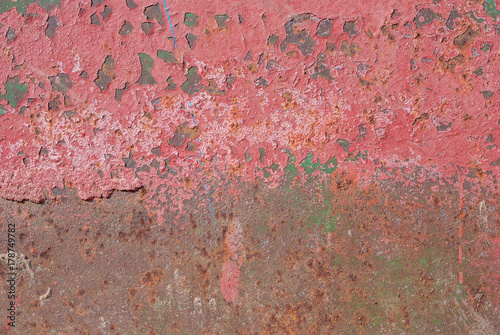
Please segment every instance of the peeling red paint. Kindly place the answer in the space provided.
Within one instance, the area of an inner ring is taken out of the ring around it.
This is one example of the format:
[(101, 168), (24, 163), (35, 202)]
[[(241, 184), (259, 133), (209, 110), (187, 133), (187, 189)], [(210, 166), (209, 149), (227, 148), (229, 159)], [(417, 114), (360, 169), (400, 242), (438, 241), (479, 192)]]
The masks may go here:
[[(287, 156), (280, 149), (290, 149), (300, 163), (310, 151), (322, 163), (335, 155), (341, 164), (355, 170), (368, 182), (373, 178), (409, 182), (440, 178), (462, 189), (464, 181), (473, 180), (476, 184), (469, 192), (497, 189), (498, 155), (498, 46), (492, 20), (480, 5), (439, 3), (425, 7), (407, 7), (399, 2), (377, 4), (377, 15), (367, 6), (333, 6), (320, 2), (312, 4), (295, 3), (269, 7), (264, 2), (240, 5), (193, 3), (186, 9), (184, 3), (174, 1), (170, 6), (179, 48), (174, 50), (167, 23), (160, 25), (153, 18), (154, 29), (147, 36), (139, 27), (146, 17), (142, 12), (147, 2), (138, 2), (137, 8), (129, 9), (122, 0), (106, 3), (114, 11), (98, 25), (89, 25), (90, 15), (101, 10), (88, 4), (64, 1), (50, 12), (60, 23), (52, 39), (45, 35), (44, 30), (49, 14), (35, 5), (30, 5), (27, 11), (38, 15), (24, 17), (13, 10), (1, 14), (3, 21), (12, 22), (16, 31), (22, 30), (4, 50), (1, 82), (17, 74), (30, 87), (16, 110), (5, 104), (8, 113), (2, 116), (2, 195), (9, 199), (38, 201), (51, 196), (51, 189), (70, 183), (84, 199), (106, 195), (116, 189), (131, 190), (143, 186), (177, 189), (179, 201), (173, 208), (182, 209), (182, 200), (194, 196), (191, 190), (180, 190), (180, 183), (172, 178), (162, 179), (152, 170), (137, 173), (124, 167), (122, 159), (132, 152), (142, 166), (150, 165), (156, 157), (150, 150), (159, 146), (162, 159), (171, 157), (170, 166), (183, 169), (182, 177), (191, 177), (194, 189), (200, 181), (194, 153), (167, 145), (178, 125), (189, 120), (189, 112), (195, 112), (201, 132), (199, 139), (207, 171), (215, 181), (231, 171), (244, 180), (252, 180), (263, 173), (254, 170), (277, 162), (281, 168), (269, 178), (274, 183), (281, 177)], [(286, 56), (297, 47), (289, 43), (285, 52), (279, 49), (286, 37), (284, 24), (299, 13), (313, 13), (298, 25), (314, 40), (314, 47), (308, 55)], [(213, 97), (203, 91), (190, 98), (180, 90), (187, 69), (196, 65), (202, 88), (210, 82), (227, 93)], [(47, 111), (47, 102), (58, 94), (50, 90), (48, 78), (59, 73), (69, 74), (71, 84), (63, 107), (55, 111)], [(116, 60), (109, 87), (101, 93), (93, 82), (105, 58), (110, 55)], [(151, 73), (158, 85), (135, 84), (141, 73), (138, 52), (151, 56), (154, 61)], [(317, 60), (321, 53), (330, 72), (331, 82), (322, 77), (312, 80), (300, 68), (307, 68)], [(421, 8), (428, 8), (441, 18), (416, 28), (414, 19)], [(330, 37), (314, 36), (319, 21), (331, 18), (332, 25)], [(453, 40), (467, 29), (473, 29), (473, 42), (457, 47)], [(179, 63), (167, 63), (155, 56), (159, 49), (171, 49)], [(197, 12), (200, 17), (193, 29), (182, 23), (184, 12)], [(445, 27), (445, 19), (454, 8), (463, 15), (453, 21), (453, 31)], [(344, 163), (351, 153), (367, 151), (367, 158), (353, 163)], [(196, 45), (190, 50), (182, 36), (189, 32), (197, 34)], [(218, 27), (213, 15), (226, 12), (229, 17), (223, 28)], [(126, 36), (116, 35), (125, 20), (135, 28)], [(256, 88), (253, 81), (261, 76), (271, 81), (268, 87)], [(132, 85), (124, 91), (119, 103), (114, 99), (115, 89), (122, 89), (127, 81)], [(358, 45), (350, 57), (341, 48), (344, 42)], [(476, 23), (462, 8), (473, 11), (484, 20), (483, 24)], [(344, 22), (355, 22), (356, 35), (345, 32)], [(345, 152), (337, 143), (337, 139), (349, 140), (351, 147)], [(169, 76), (178, 87), (173, 91), (164, 91)], [(150, 102), (158, 97), (170, 102), (156, 107)], [(259, 162), (257, 148), (266, 149), (265, 161)], [(279, 43), (267, 45), (271, 33), (278, 37)], [(492, 43), (487, 52), (476, 48), (483, 43)], [(61, 117), (67, 109), (75, 112), (75, 117)], [(237, 80), (226, 86), (226, 79), (232, 73)], [(414, 172), (421, 167), (414, 180), (403, 175)], [(271, 60), (279, 66), (270, 70), (265, 68)], [(360, 138), (359, 125), (366, 127), (366, 135)], [(486, 101), (481, 91), (494, 92)], [(152, 203), (166, 201), (160, 193)], [(484, 74), (479, 76), (472, 73), (480, 66)], [(38, 155), (42, 146), (48, 152), (47, 156)], [(244, 23), (238, 22), (238, 13), (244, 13)], [(29, 107), (22, 115), (18, 114), (20, 106)], [(189, 100), (197, 107), (192, 110), (186, 107)], [(251, 51), (250, 60), (243, 61), (247, 51)], [(80, 76), (82, 70), (90, 76), (86, 80)], [(73, 28), (80, 25), (86, 27), (84, 32)], [(247, 150), (252, 162), (244, 161)], [(494, 134), (490, 143), (485, 143), (489, 134)], [(262, 53), (262, 65), (257, 64)], [(223, 44), (225, 52), (218, 51)]]

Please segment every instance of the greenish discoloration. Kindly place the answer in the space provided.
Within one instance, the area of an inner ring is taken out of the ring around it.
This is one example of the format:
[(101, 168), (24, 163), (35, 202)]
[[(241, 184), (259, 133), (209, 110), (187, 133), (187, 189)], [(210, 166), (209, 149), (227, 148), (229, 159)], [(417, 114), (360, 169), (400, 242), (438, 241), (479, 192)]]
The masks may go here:
[(321, 182), (318, 187), (321, 191), (322, 197), (321, 196), (322, 201), (314, 212), (314, 218), (313, 220), (318, 227), (322, 229), (323, 235), (318, 237), (324, 239), (323, 243), (328, 244), (325, 233), (339, 232), (337, 226), (340, 221), (346, 222), (346, 219), (343, 213), (343, 209), (334, 207), (335, 202), (333, 193), (327, 182)]
[(139, 57), (141, 65), (141, 75), (139, 79), (137, 81), (138, 84), (143, 85), (155, 85), (156, 83), (155, 79), (153, 77), (150, 72), (154, 64), (154, 61), (151, 56), (148, 55), (140, 52)]
[(321, 228), (327, 233), (338, 231), (337, 226), (338, 221), (340, 216), (331, 216), (332, 207), (331, 203), (325, 197), (325, 204), (328, 208), (325, 210), (319, 210), (315, 211), (315, 217), (314, 215), (315, 224)]
[(484, 52), (489, 52), (492, 46), (492, 44), (490, 43), (484, 42), (482, 45), (481, 50)]
[(269, 36), (267, 42), (268, 45), (276, 45), (279, 41), (279, 37), (276, 35), (273, 34)]
[(279, 164), (275, 163), (274, 162), (271, 166), (267, 167), (266, 166), (263, 170), (264, 177), (267, 178), (271, 177), (272, 173), (271, 171), (276, 172), (279, 168)]
[(157, 57), (163, 60), (164, 62), (169, 63), (177, 63), (177, 61), (173, 52), (171, 52), (164, 50), (158, 50), (157, 53)]
[(259, 160), (262, 164), (264, 157), (265, 159), (266, 153), (264, 148), (259, 148), (260, 158), (259, 156)]
[(462, 16), (455, 8), (452, 10), (451, 10), (447, 21), (446, 22), (446, 27), (450, 30), (454, 30), (455, 28), (455, 26), (454, 21)]
[(336, 157), (332, 157), (323, 164), (320, 164), (318, 170), (319, 168), (319, 171), (329, 174), (333, 173), (336, 169), (338, 164), (337, 165), (337, 161)]
[(313, 159), (313, 157), (312, 153), (309, 153), (304, 160), (300, 165), (303, 167), (305, 172), (309, 174), (311, 174), (317, 170), (321, 171), (325, 173), (329, 174), (336, 170), (337, 166), (337, 160), (335, 157), (331, 158), (326, 162), (323, 164), (319, 164), (319, 159), (314, 163), (312, 159)]
[(471, 11), (470, 13), (470, 17), (475, 21), (479, 23), (481, 23), (485, 21), (485, 19), (483, 18), (477, 18), (474, 12)]
[[(343, 149), (345, 152), (349, 154), (347, 158), (344, 160), (347, 162), (352, 161), (356, 161), (360, 159), (365, 160), (367, 159), (367, 154), (368, 156), (366, 149), (363, 154), (360, 150), (356, 155), (353, 156), (353, 152), (351, 150), (351, 146), (349, 141), (345, 139), (338, 139), (337, 142)], [(364, 133), (361, 132), (361, 129), (360, 132), (360, 136), (364, 137), (366, 130), (364, 127)]]
[(301, 164), (301, 165), (306, 173), (311, 174), (315, 171), (316, 171), (319, 165), (319, 160), (316, 161), (316, 163), (313, 163), (312, 159), (313, 157), (312, 153), (309, 153)]
[(7, 0), (5, 1), (0, 1), (0, 13), (3, 13), (13, 8), (16, 8), (17, 12), (21, 14), (26, 14), (27, 9), (30, 4), (37, 4), (48, 12), (50, 12), (54, 6), (60, 6), (61, 0), (21, 0), (13, 1)]
[(167, 79), (168, 86), (165, 88), (168, 90), (173, 90), (177, 88), (177, 86), (173, 81), (172, 77), (170, 75)]
[(0, 116), (4, 115), (7, 111), (6, 110), (1, 104), (0, 106)]
[(263, 172), (265, 178), (269, 178), (271, 175), (271, 174), (267, 168), (265, 168), (264, 167)]
[(190, 95), (193, 95), (201, 91), (200, 88), (201, 77), (197, 74), (197, 66), (189, 67), (188, 74), (186, 74), (186, 80), (181, 86), (182, 90), (186, 93)]
[(292, 156), (291, 152), (287, 149), (284, 150), (288, 157), (287, 165), (285, 168), (285, 175), (289, 177), (294, 177), (296, 174), (297, 176), (298, 171), (295, 165), (296, 159), (296, 158), (293, 154)]
[(480, 67), (473, 72), (476, 76), (480, 76), (480, 75), (484, 74), (484, 71), (482, 66)]
[[(435, 320), (440, 320), (447, 317), (446, 311), (433, 310), (431, 305), (427, 305), (421, 313), (412, 312), (410, 306), (415, 301), (420, 300), (422, 296), (428, 298), (432, 297), (439, 301), (446, 286), (442, 283), (434, 281), (437, 274), (441, 278), (448, 276), (447, 270), (442, 268), (433, 262), (422, 258), (416, 265), (413, 261), (401, 256), (397, 256), (390, 260), (386, 260), (385, 257), (378, 257), (374, 258), (374, 267), (380, 269), (387, 269), (376, 274), (378, 278), (374, 292), (378, 307), (376, 309), (383, 315), (393, 315), (398, 321), (396, 326), (403, 329), (410, 325), (421, 323), (423, 317), (427, 318), (431, 314)], [(409, 333), (414, 334), (418, 333), (413, 327)], [(428, 253), (436, 252), (436, 250), (428, 250)], [(440, 322), (435, 322), (436, 325), (440, 325)], [(405, 306), (402, 310), (401, 306)]]
[[(313, 163), (312, 158), (312, 153), (309, 153), (304, 160), (300, 165), (304, 168), (305, 172), (311, 174), (315, 171), (318, 170), (326, 174), (330, 174), (336, 170), (337, 166), (337, 159), (334, 157), (331, 158), (323, 164), (319, 164), (319, 160), (315, 163)], [(296, 157), (288, 150), (283, 150), (288, 156), (288, 160), (287, 165), (284, 169), (285, 174), (288, 178), (292, 178), (298, 175), (298, 171), (296, 165)]]
[(192, 13), (186, 13), (184, 17), (184, 24), (189, 27), (191, 27), (191, 28), (195, 26), (199, 17), (199, 16), (196, 15)]
[(483, 7), (488, 15), (492, 17), (495, 20), (498, 18), (496, 17), (500, 15), (500, 11), (497, 10), (495, 0), (485, 0), (483, 3)]
[(19, 102), (21, 101), (28, 90), (28, 86), (26, 82), (21, 84), (19, 82), (20, 80), (18, 75), (12, 78), (8, 78), (4, 85), (5, 89), (5, 94), (0, 95), (0, 99), (6, 99), (11, 106), (16, 109)]

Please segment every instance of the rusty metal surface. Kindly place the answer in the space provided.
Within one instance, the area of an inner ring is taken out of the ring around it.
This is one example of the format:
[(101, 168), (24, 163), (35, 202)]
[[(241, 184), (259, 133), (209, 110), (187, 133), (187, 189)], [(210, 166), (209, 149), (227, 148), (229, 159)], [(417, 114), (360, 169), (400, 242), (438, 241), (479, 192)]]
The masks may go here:
[[(7, 333), (26, 334), (435, 334), (496, 334), (500, 332), (500, 217), (498, 183), (500, 168), (500, 112), (499, 13), (494, 0), (479, 1), (287, 2), (166, 1), (169, 16), (163, 3), (146, 0), (21, 0), (0, 2), (0, 244), (1, 309), (16, 302), (16, 323)], [(16, 260), (16, 299), (8, 298), (9, 257)], [(15, 255), (7, 255), (9, 225), (15, 224)]]
[[(398, 190), (407, 194), (404, 198), (374, 186), (360, 191), (352, 176), (339, 173), (322, 185), (307, 184), (268, 190), (259, 182), (240, 187), (243, 195), (236, 199), (224, 193), (217, 196), (216, 220), (221, 233), (217, 238), (211, 229), (209, 213), (196, 201), (185, 204), (188, 209), (177, 224), (155, 225), (144, 206), (145, 192), (115, 193), (109, 198), (84, 202), (69, 192), (54, 202), (39, 204), (2, 201), (2, 215), (19, 226), (19, 251), (30, 257), (33, 268), (34, 280), (25, 272), (19, 284), (23, 288), (16, 332), (22, 334), (67, 333), (167, 334), (200, 332), (210, 334), (246, 333), (251, 334), (338, 334), (451, 333), (494, 334), (498, 328), (498, 287), (495, 283), (497, 256), (482, 232), (497, 230), (499, 212), (493, 201), (484, 201), (481, 210), (468, 204), (461, 210), (445, 200), (458, 201), (459, 193), (450, 188), (435, 192), (427, 182), (419, 189), (410, 191), (401, 185)], [(329, 211), (339, 215), (331, 233), (325, 223)], [(466, 262), (458, 264), (458, 245), (464, 245)], [(53, 295), (42, 307), (40, 298), (50, 286)], [(463, 242), (458, 235), (458, 225), (465, 227)], [(458, 283), (458, 271), (464, 271), (464, 285)], [(422, 193), (431, 195), (432, 199), (422, 199)]]

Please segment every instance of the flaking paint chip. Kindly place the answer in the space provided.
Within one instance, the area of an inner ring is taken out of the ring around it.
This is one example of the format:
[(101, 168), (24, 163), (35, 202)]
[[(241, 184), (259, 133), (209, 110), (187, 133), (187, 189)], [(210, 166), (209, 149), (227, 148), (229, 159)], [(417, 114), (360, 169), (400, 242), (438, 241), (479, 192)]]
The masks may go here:
[(156, 19), (159, 24), (163, 26), (163, 16), (161, 10), (160, 4), (158, 3), (155, 5), (153, 5), (145, 7), (144, 11), (144, 15), (146, 16), (148, 20), (151, 20)]
[(219, 15), (215, 15), (215, 19), (217, 23), (218, 27), (223, 28), (227, 27), (226, 26), (226, 22), (229, 18), (230, 17), (226, 14), (223, 14)]
[(114, 70), (115, 66), (115, 62), (112, 56), (107, 56), (99, 71), (98, 72), (96, 80), (94, 80), (94, 83), (102, 90), (100, 91), (105, 91), (109, 84), (114, 78), (115, 77)]
[(96, 13), (95, 13), (90, 16), (91, 22), (91, 24), (96, 25), (101, 25), (99, 18)]
[(184, 21), (183, 21), (186, 26), (191, 27), (191, 28), (195, 26), (199, 17), (199, 16), (196, 15), (192, 13), (186, 13), (184, 17)]
[(149, 34), (154, 25), (152, 22), (145, 22), (141, 23), (141, 28), (146, 35), (150, 35)]
[(127, 35), (131, 33), (133, 29), (133, 27), (131, 23), (127, 21), (124, 21), (124, 23), (121, 28), (119, 32), (119, 35), (123, 36)]
[(49, 16), (47, 20), (47, 26), (45, 30), (45, 35), (49, 37), (50, 38), (54, 37), (55, 33), (56, 33), (56, 29), (60, 24), (61, 23), (57, 20), (56, 16)]

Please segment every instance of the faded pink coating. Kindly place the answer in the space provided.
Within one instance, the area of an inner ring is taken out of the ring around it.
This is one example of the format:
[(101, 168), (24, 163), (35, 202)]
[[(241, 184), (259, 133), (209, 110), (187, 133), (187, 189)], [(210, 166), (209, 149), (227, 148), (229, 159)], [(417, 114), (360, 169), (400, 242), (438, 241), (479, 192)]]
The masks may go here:
[(240, 268), (243, 262), (242, 245), (243, 247), (242, 238), (243, 240), (242, 230), (240, 222), (236, 219), (232, 223), (229, 234), (226, 238), (226, 252), (227, 254), (224, 260), (222, 267), (221, 290), (226, 301), (231, 302), (237, 299), (238, 292), (238, 282), (240, 274)]
[[(106, 1), (112, 12), (99, 26), (90, 24), (90, 14), (102, 12), (103, 4), (93, 8), (88, 1), (64, 1), (50, 12), (61, 22), (52, 40), (44, 34), (48, 13), (36, 5), (29, 5), (28, 12), (37, 15), (24, 17), (13, 9), (0, 15), (1, 22), (10, 22), (0, 28), (0, 36), (4, 36), (10, 24), (18, 33), (13, 42), (3, 44), (0, 65), (0, 84), (15, 75), (28, 84), (28, 92), (15, 110), (3, 99), (0, 103), (8, 110), (0, 119), (0, 195), (7, 199), (39, 201), (53, 197), (52, 188), (75, 187), (83, 200), (108, 195), (114, 190), (134, 190), (144, 185), (149, 191), (148, 205), (157, 211), (160, 224), (168, 210), (177, 209), (181, 214), (183, 202), (193, 197), (203, 179), (197, 152), (169, 145), (177, 126), (184, 122), (193, 122), (189, 114), (193, 112), (200, 131), (198, 146), (202, 153), (208, 180), (214, 184), (227, 175), (249, 181), (263, 176), (262, 168), (277, 162), (280, 168), (267, 179), (270, 186), (276, 186), (289, 157), (281, 149), (289, 149), (297, 158), (297, 168), (309, 152), (322, 163), (334, 156), (343, 167), (357, 172), (363, 185), (376, 180), (393, 179), (414, 183), (430, 179), (446, 180), (460, 190), (468, 179), (475, 183), (473, 192), (498, 190), (499, 165), (489, 165), (499, 159), (500, 133), (498, 124), (500, 88), (499, 45), (492, 18), (486, 14), (481, 4), (463, 1), (433, 3), (429, 0), (415, 7), (412, 2), (390, 1), (347, 2), (255, 1), (241, 3), (200, 1), (167, 1), (178, 46), (175, 50), (162, 2), (163, 27), (156, 22), (150, 35), (145, 35), (139, 25), (146, 20), (142, 9), (157, 2), (136, 0), (137, 8), (129, 9), (122, 0)], [(293, 15), (310, 12), (314, 19), (300, 24), (315, 41), (314, 52), (304, 57), (294, 44), (283, 53), (278, 47), (286, 36), (284, 26)], [(211, 79), (228, 94), (212, 97), (205, 91), (190, 97), (180, 89), (188, 69), (195, 65), (205, 87)], [(59, 92), (52, 92), (48, 77), (64, 72), (70, 76), (69, 104), (56, 111), (48, 111), (47, 103)], [(140, 172), (124, 167), (123, 159), (131, 152), (138, 168), (158, 159), (165, 172), (164, 159), (170, 158), (170, 166), (184, 168), (178, 175), (160, 179), (154, 169)], [(103, 93), (93, 82), (107, 55), (115, 59), (115, 78)], [(151, 73), (158, 84), (142, 86), (136, 83), (141, 71), (138, 53), (146, 53), (155, 60)], [(324, 51), (332, 79), (311, 79), (308, 70)], [(413, 20), (421, 8), (429, 8), (443, 18), (417, 29)], [(472, 42), (462, 50), (452, 42), (470, 26), (477, 33)], [(367, 152), (367, 159), (344, 163), (349, 154), (336, 141), (345, 138), (351, 145), (350, 152)], [(318, 22), (325, 18), (333, 19), (331, 37), (314, 36)], [(169, 65), (155, 55), (158, 49), (173, 51), (183, 63)], [(455, 20), (455, 30), (448, 30), (444, 24), (454, 6), (462, 16)], [(359, 52), (347, 57), (341, 49), (342, 41), (359, 44)], [(356, 20), (357, 35), (351, 38), (343, 29), (344, 21)], [(182, 23), (187, 11), (199, 16), (196, 26), (191, 29)], [(443, 63), (461, 54), (464, 58), (452, 71), (443, 69)], [(117, 34), (126, 19), (135, 27), (129, 36)], [(229, 14), (226, 28), (219, 28), (214, 18), (215, 14)], [(397, 169), (411, 172), (420, 167), (425, 169), (414, 179), (404, 178)], [(114, 98), (115, 89), (121, 89), (127, 81), (131, 83), (118, 104)], [(189, 32), (198, 35), (194, 48), (190, 50), (184, 35)], [(253, 82), (262, 76), (269, 79), (269, 86), (259, 89)], [(452, 125), (448, 131), (437, 131), (437, 124), (450, 121)], [(175, 91), (164, 90), (170, 75), (177, 86)], [(18, 115), (19, 108), (27, 103), (28, 98), (35, 99), (23, 115)], [(164, 96), (161, 107), (155, 110), (150, 100)], [(277, 45), (266, 45), (271, 33), (280, 37)], [(274, 70), (266, 70), (267, 60), (275, 60), (280, 66)], [(367, 128), (366, 137), (357, 141), (360, 124)], [(230, 73), (237, 79), (227, 89), (225, 81)], [(70, 119), (62, 116), (65, 110), (75, 110), (76, 116)], [(479, 24), (467, 14), (472, 11), (485, 22)], [(263, 162), (259, 162), (259, 147), (267, 150)], [(489, 52), (481, 51), (482, 42), (492, 43)], [(472, 74), (480, 65), (485, 69), (482, 77)], [(150, 153), (154, 147), (160, 147), (162, 158)], [(495, 92), (491, 98), (485, 99), (481, 91)], [(84, 69), (90, 75), (85, 81), (79, 75)], [(243, 61), (248, 50), (252, 52), (250, 61)], [(335, 49), (327, 50), (326, 42), (335, 44)], [(262, 52), (264, 61), (261, 66), (256, 63)], [(255, 74), (247, 68), (252, 62), (255, 66)], [(246, 150), (253, 159), (247, 163), (245, 155)], [(285, 53), (298, 50), (296, 58)], [(238, 13), (244, 17), (244, 23), (238, 23)], [(39, 155), (42, 146), (49, 155)], [(362, 86), (361, 79), (372, 84)], [(472, 169), (477, 175), (467, 177)], [(494, 137), (486, 143), (489, 133)], [(189, 184), (181, 179), (190, 177)], [(391, 16), (395, 8), (399, 15)]]

